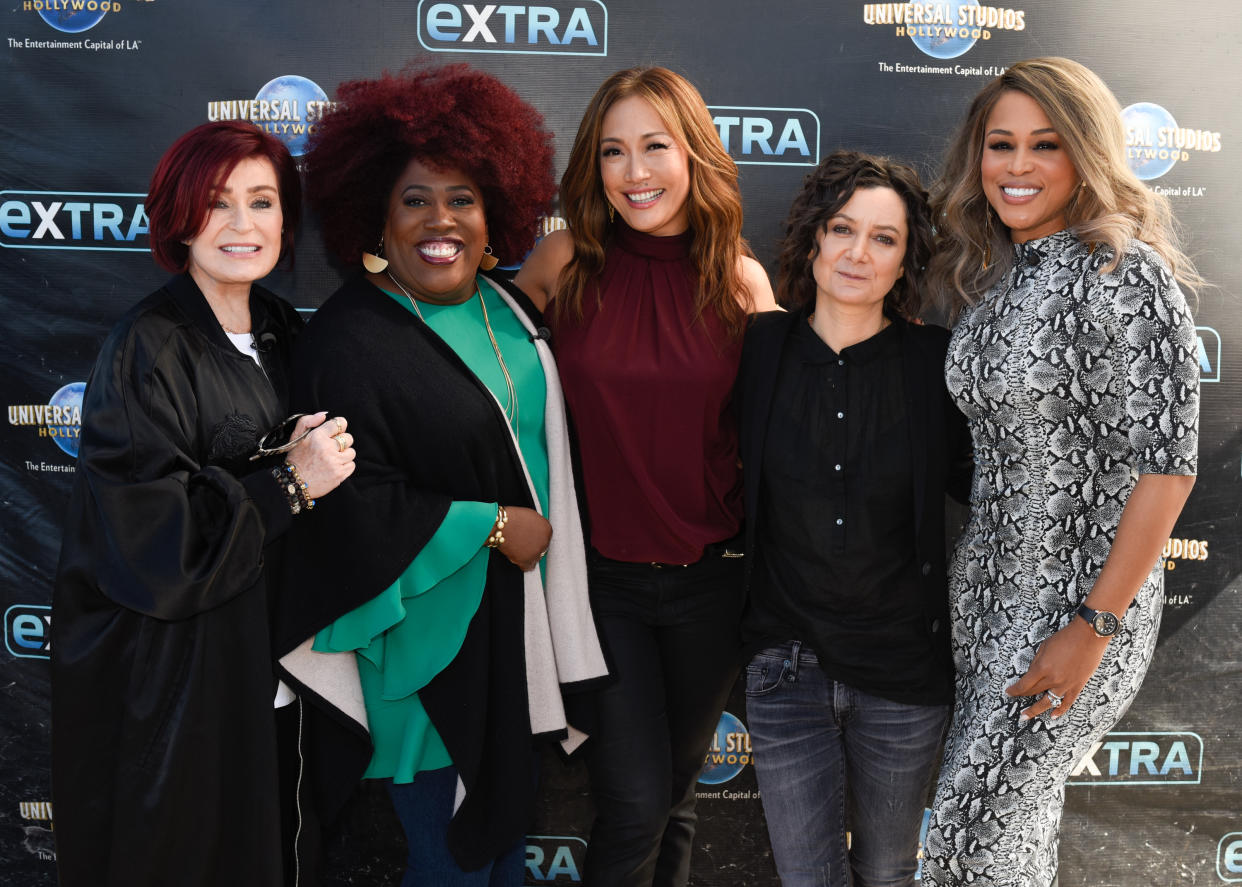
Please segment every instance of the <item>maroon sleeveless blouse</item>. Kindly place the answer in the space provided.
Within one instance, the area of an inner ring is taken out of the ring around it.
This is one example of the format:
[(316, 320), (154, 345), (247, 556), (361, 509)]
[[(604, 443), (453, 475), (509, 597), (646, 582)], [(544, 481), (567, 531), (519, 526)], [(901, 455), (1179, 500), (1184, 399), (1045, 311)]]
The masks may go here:
[(694, 304), (699, 277), (689, 256), (692, 232), (670, 237), (653, 236), (632, 230), (617, 218), (599, 281), (601, 299), (590, 285), (583, 297), (583, 319), (564, 318), (555, 325), (552, 341), (566, 400), (577, 431), (593, 547), (607, 558), (635, 562), (688, 563), (701, 559), (705, 545), (733, 537), (741, 527), (742, 511), (737, 422), (731, 396), (742, 349), (741, 339), (732, 339), (713, 310), (696, 319)]

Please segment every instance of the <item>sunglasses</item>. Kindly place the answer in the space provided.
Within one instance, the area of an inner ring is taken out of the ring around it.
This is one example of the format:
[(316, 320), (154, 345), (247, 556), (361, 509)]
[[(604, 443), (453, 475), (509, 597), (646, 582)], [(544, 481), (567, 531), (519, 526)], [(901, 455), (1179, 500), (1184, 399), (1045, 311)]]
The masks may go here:
[(297, 413), (288, 417), (263, 436), (258, 443), (258, 449), (248, 460), (253, 461), (269, 456), (283, 454), (289, 452), (307, 437), (314, 429), (310, 427), (295, 437), (290, 437), (298, 421), (308, 414), (302, 413)]

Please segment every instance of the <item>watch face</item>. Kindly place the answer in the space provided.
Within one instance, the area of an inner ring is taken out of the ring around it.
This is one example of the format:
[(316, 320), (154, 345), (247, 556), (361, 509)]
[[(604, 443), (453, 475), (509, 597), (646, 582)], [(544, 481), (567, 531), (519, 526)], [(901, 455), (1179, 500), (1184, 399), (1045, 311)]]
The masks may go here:
[(1094, 629), (1098, 635), (1105, 636), (1113, 636), (1117, 631), (1119, 626), (1119, 622), (1116, 616), (1110, 612), (1097, 612), (1092, 624)]

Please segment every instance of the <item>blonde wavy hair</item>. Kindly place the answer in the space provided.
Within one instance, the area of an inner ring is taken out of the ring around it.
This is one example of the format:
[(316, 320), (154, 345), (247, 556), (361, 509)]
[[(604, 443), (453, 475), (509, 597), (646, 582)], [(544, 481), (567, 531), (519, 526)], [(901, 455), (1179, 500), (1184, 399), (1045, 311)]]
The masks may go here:
[(737, 298), (746, 288), (739, 269), (740, 256), (752, 254), (742, 238), (742, 204), (736, 164), (724, 149), (708, 109), (697, 89), (682, 76), (662, 67), (638, 67), (616, 72), (606, 79), (591, 99), (578, 129), (560, 187), (560, 205), (573, 241), (573, 257), (559, 275), (555, 290), (554, 311), (558, 317), (567, 313), (581, 319), (584, 294), (594, 285), (601, 270), (611, 227), (600, 168), (600, 141), (604, 116), (616, 102), (635, 95), (647, 101), (688, 156), (690, 185), (686, 206), (692, 237), (690, 253), (700, 281), (696, 302), (696, 317), (711, 308), (734, 337), (742, 335), (747, 317)]
[(1001, 223), (982, 190), (980, 174), (986, 123), (995, 104), (1005, 92), (1017, 91), (1033, 99), (1046, 114), (1085, 187), (1076, 189), (1066, 208), (1066, 221), (1082, 241), (1111, 250), (1103, 274), (1116, 269), (1131, 238), (1144, 242), (1161, 256), (1184, 289), (1193, 294), (1204, 282), (1182, 250), (1179, 233), (1167, 199), (1147, 188), (1126, 164), (1126, 146), (1119, 102), (1100, 78), (1085, 66), (1066, 58), (1048, 57), (1019, 61), (985, 86), (972, 102), (947, 151), (941, 174), (932, 191), (932, 209), (937, 231), (936, 252), (928, 268), (928, 288), (950, 318), (975, 300), (1011, 270), (1013, 258), (1008, 229)]

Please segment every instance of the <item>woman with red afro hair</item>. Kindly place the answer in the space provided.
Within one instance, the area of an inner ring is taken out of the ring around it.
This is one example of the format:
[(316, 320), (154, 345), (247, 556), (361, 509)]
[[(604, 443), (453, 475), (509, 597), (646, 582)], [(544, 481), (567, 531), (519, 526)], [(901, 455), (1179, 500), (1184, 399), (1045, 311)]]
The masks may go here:
[(494, 77), (461, 64), (345, 83), (338, 90), (338, 107), (321, 122), (307, 161), (308, 199), (320, 217), (326, 245), (342, 262), (364, 266), (311, 319), (296, 355), (293, 403), (327, 403), (350, 411), (351, 429), (368, 442), (350, 492), (312, 515), (294, 540), (290, 580), (311, 597), (336, 601), (341, 617), (314, 640), (318, 652), (356, 653), (373, 750), (365, 777), (384, 780), (409, 841), (406, 884), (517, 885), (523, 881), (524, 838), (535, 794), (535, 737), (559, 739), (570, 749), (583, 737), (567, 725), (561, 691), (607, 674), (585, 593), (585, 553), (570, 463), (563, 401), (539, 314), (520, 290), (491, 272), (498, 259), (518, 262), (533, 243), (536, 226), (554, 194), (551, 140), (537, 111)]

